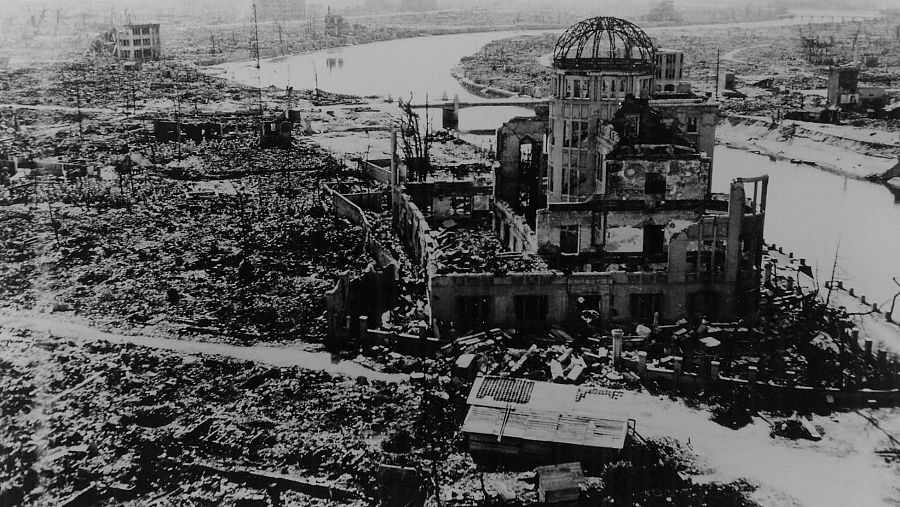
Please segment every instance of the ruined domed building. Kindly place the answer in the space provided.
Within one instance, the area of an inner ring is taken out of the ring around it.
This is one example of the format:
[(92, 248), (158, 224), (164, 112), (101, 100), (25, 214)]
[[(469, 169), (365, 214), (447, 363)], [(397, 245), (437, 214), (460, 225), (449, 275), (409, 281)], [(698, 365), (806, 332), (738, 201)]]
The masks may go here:
[[(692, 94), (687, 86), (657, 86), (661, 60), (681, 66), (680, 51), (667, 50), (662, 58), (645, 32), (626, 20), (599, 16), (574, 25), (559, 38), (553, 57), (553, 76), (548, 115), (513, 118), (497, 132), (497, 153), (500, 165), (495, 174), (494, 229), (501, 242), (512, 251), (540, 254), (553, 272), (482, 277), (477, 284), (460, 281), (446, 295), (437, 283), (431, 288), (434, 317), (443, 320), (472, 319), (472, 312), (478, 313), (477, 320), (490, 324), (525, 327), (538, 324), (579, 322), (593, 314), (595, 324), (669, 322), (688, 317), (719, 319), (754, 318), (758, 305), (767, 177), (734, 180), (726, 196), (711, 193), (717, 103), (704, 95)], [(666, 74), (680, 76), (681, 68)]]

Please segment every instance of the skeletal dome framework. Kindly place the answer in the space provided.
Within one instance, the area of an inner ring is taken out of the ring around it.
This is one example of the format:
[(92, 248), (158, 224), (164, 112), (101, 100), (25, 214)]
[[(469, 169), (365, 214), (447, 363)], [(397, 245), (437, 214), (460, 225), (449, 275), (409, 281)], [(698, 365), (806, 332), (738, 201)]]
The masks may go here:
[(594, 17), (582, 21), (572, 26), (563, 33), (558, 40), (554, 52), (553, 65), (560, 68), (594, 67), (609, 64), (653, 65), (655, 48), (649, 36), (635, 24), (623, 19), (612, 17)]

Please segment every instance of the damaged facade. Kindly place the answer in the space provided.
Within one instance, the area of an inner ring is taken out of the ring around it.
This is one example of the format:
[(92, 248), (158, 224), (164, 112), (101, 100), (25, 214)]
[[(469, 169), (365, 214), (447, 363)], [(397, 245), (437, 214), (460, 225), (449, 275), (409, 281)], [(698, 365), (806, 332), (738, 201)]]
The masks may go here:
[[(554, 76), (548, 117), (515, 118), (498, 130), (497, 149), (495, 232), (509, 250), (540, 255), (552, 269), (549, 273), (522, 274), (522, 280), (485, 279), (478, 287), (466, 287), (457, 297), (482, 297), (485, 322), (497, 325), (522, 325), (523, 321), (551, 323), (590, 321), (604, 329), (608, 323), (670, 321), (692, 316), (729, 319), (754, 316), (758, 299), (767, 177), (734, 180), (726, 196), (711, 193), (717, 103), (689, 93), (656, 90), (660, 57), (648, 36), (630, 22), (613, 18), (593, 18), (575, 25), (558, 40), (553, 62)], [(452, 319), (451, 311), (433, 298), (433, 310), (438, 318)], [(673, 54), (676, 76), (680, 73), (678, 51)]]
[(134, 24), (125, 25), (123, 29), (116, 32), (115, 37), (116, 42), (115, 49), (115, 55), (119, 60), (128, 61), (135, 61), (158, 60), (161, 56), (160, 24)]

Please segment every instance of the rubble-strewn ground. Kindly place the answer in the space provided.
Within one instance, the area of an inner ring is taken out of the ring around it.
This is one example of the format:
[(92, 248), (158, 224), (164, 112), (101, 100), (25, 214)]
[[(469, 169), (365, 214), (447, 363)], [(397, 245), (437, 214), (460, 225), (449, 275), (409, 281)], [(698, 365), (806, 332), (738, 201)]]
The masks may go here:
[[(325, 485), (346, 504), (372, 505), (379, 493), (375, 470), (379, 463), (409, 466), (440, 485), (444, 499), (456, 492), (457, 505), (490, 504), (498, 498), (481, 498), (481, 479), (501, 484), (510, 474), (482, 475), (462, 448), (459, 432), (467, 385), (449, 377), (457, 352), (470, 351), (468, 343), (437, 360), (406, 357), (382, 347), (344, 353), (382, 372), (316, 352), (249, 342), (321, 338), (322, 295), (342, 270), (358, 271), (368, 264), (359, 228), (334, 216), (318, 184), (337, 179), (359, 189), (339, 160), (297, 138), (289, 151), (255, 149), (259, 102), (269, 116), (286, 99), (279, 90), (249, 90), (168, 62), (128, 74), (99, 59), (80, 69), (56, 63), (0, 75), (2, 99), (31, 107), (2, 112), (2, 148), (18, 155), (83, 160), (102, 169), (103, 179), (66, 182), (49, 173), (5, 202), (0, 214), (0, 504), (58, 505), (75, 494), (86, 504), (216, 505), (224, 503), (303, 505), (332, 505), (318, 485)], [(869, 410), (827, 417), (811, 416), (824, 435), (818, 442), (785, 440), (796, 420), (776, 421), (778, 429), (721, 398), (707, 400), (715, 414), (739, 412), (746, 425), (736, 431), (711, 420), (707, 402), (690, 409), (683, 401), (650, 394), (634, 377), (614, 370), (600, 353), (608, 345), (595, 340), (585, 343), (593, 352), (586, 382), (635, 390), (623, 407), (635, 417), (654, 463), (636, 471), (647, 480), (635, 489), (640, 500), (653, 505), (675, 503), (801, 505), (897, 503), (895, 451), (900, 418), (896, 411)], [(293, 98), (320, 143), (343, 153), (383, 155), (389, 121), (380, 105), (329, 95), (314, 107), (309, 93), (297, 92)], [(368, 212), (374, 235), (400, 262), (402, 295), (387, 324), (392, 329), (413, 333), (424, 310), (425, 281), (387, 226), (390, 215)], [(501, 371), (525, 356), (524, 374), (533, 378), (553, 378), (548, 362), (573, 352), (565, 336), (539, 337), (540, 351), (527, 352), (530, 343), (502, 339), (472, 351), (484, 353), (487, 367)], [(226, 126), (225, 140), (214, 144), (174, 146), (154, 143), (148, 137), (153, 116), (221, 122)], [(462, 251), (474, 239), (450, 229), (441, 238), (450, 252), (444, 260), (464, 270), (474, 261)], [(684, 325), (687, 336), (668, 341), (650, 359), (698, 348), (697, 339), (711, 330)], [(448, 161), (482, 162), (485, 158), (449, 138), (439, 152)], [(593, 490), (620, 499), (624, 465), (616, 465)], [(661, 469), (687, 473), (692, 482), (677, 485), (657, 483)], [(799, 319), (778, 324), (800, 344), (810, 341)], [(766, 344), (760, 352), (767, 356), (798, 345), (789, 339)], [(797, 365), (768, 360), (775, 379)], [(139, 153), (128, 171), (116, 172), (116, 165), (130, 152)], [(535, 490), (526, 477), (512, 477), (530, 499)], [(474, 238), (495, 250), (496, 242), (479, 230)], [(425, 377), (389, 373), (427, 372)], [(165, 340), (172, 336), (203, 343)], [(241, 348), (209, 341), (241, 343)], [(682, 48), (696, 39), (671, 44)]]
[[(67, 495), (97, 483), (99, 497), (117, 496), (117, 500), (167, 498), (169, 503), (212, 505), (238, 494), (238, 486), (200, 467), (206, 465), (224, 469), (238, 465), (287, 475), (351, 491), (356, 500), (349, 503), (368, 506), (375, 491), (374, 468), (378, 463), (399, 460), (413, 461), (420, 446), (414, 440), (408, 456), (393, 458), (381, 450), (384, 440), (416, 422), (421, 395), (415, 386), (365, 382), (297, 368), (267, 366), (209, 356), (190, 356), (104, 342), (77, 342), (8, 329), (0, 330), (0, 416), (3, 448), (0, 476), (3, 504), (57, 505)], [(288, 491), (282, 494), (281, 502), (308, 504), (326, 503)]]
[[(742, 27), (732, 29), (725, 25), (708, 27), (702, 31), (674, 26), (648, 29), (658, 47), (682, 50), (685, 54), (684, 79), (696, 90), (714, 92), (717, 64), (721, 73), (732, 72), (737, 76), (736, 88), (749, 95), (747, 99), (722, 99), (722, 111), (770, 115), (779, 110), (799, 109), (805, 106), (824, 106), (824, 97), (821, 93), (828, 85), (828, 65), (810, 64), (801, 42), (801, 36), (836, 41), (830, 52), (839, 62), (850, 62), (854, 54), (878, 56), (878, 65), (864, 68), (860, 76), (860, 86), (882, 86), (889, 89), (900, 87), (900, 62), (897, 58), (898, 40), (893, 32), (898, 20), (886, 18), (878, 21), (820, 23), (805, 25)], [(513, 90), (524, 85), (538, 88), (545, 96), (550, 88), (550, 62), (557, 36), (552, 34), (512, 37), (490, 43), (477, 53), (462, 60), (455, 72), (461, 76), (465, 74), (483, 84)], [(848, 120), (859, 126), (864, 125), (892, 131), (897, 129), (896, 122), (851, 116)], [(775, 94), (761, 88), (752, 88), (752, 83), (771, 77), (781, 92)]]
[[(9, 293), (3, 304), (88, 315), (125, 326), (180, 322), (189, 327), (209, 329), (233, 336), (271, 339), (321, 335), (324, 306), (321, 296), (341, 271), (361, 271), (371, 260), (363, 249), (361, 229), (345, 220), (331, 215), (317, 189), (317, 180), (339, 176), (340, 167), (328, 156), (310, 147), (275, 153), (250, 149), (250, 134), (244, 130), (245, 140), (234, 140), (198, 151), (195, 172), (225, 174), (227, 179), (192, 181), (174, 179), (154, 169), (138, 170), (119, 181), (97, 181), (90, 179), (69, 184), (47, 175), (25, 197), (28, 202), (5, 207), (2, 240), (11, 260), (4, 267)], [(264, 169), (268, 174), (252, 174)]]

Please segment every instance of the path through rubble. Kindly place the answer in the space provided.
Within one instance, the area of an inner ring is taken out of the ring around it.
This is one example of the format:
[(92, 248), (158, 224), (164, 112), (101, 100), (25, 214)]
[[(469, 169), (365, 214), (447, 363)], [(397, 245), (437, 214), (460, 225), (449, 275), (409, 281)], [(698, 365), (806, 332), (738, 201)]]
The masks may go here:
[(327, 352), (313, 352), (290, 346), (268, 346), (264, 345), (240, 346), (216, 343), (181, 340), (151, 336), (127, 335), (105, 332), (85, 324), (68, 321), (56, 316), (6, 311), (0, 314), (0, 326), (48, 333), (52, 336), (77, 340), (106, 341), (119, 344), (128, 343), (140, 346), (192, 354), (210, 354), (284, 367), (295, 366), (354, 378), (364, 377), (371, 381), (375, 380), (396, 383), (408, 380), (408, 375), (383, 373), (376, 371), (352, 361), (343, 360), (333, 356)]

